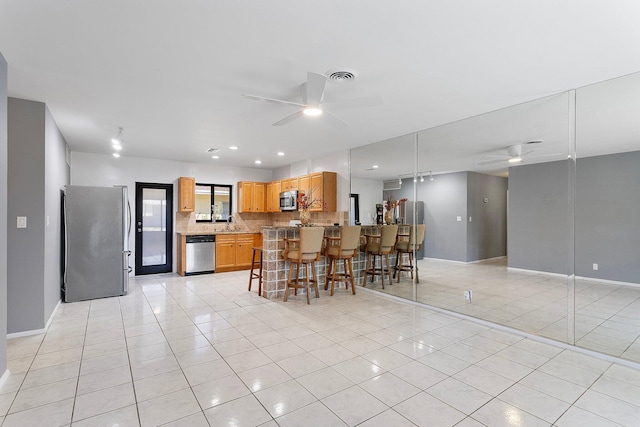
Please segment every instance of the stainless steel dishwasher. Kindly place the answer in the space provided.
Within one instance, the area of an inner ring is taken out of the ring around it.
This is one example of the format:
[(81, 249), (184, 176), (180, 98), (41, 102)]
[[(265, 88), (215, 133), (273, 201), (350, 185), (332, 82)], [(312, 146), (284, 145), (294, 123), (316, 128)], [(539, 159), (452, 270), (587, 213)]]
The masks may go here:
[(187, 275), (211, 273), (214, 273), (215, 269), (215, 235), (195, 235), (193, 236), (186, 236), (186, 265), (185, 274)]

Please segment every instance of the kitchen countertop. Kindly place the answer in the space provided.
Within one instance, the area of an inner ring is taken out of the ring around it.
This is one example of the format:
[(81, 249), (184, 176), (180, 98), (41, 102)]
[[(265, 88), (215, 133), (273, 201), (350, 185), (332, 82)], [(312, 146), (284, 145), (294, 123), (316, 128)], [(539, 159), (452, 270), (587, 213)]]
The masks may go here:
[(190, 231), (188, 232), (176, 232), (176, 234), (181, 235), (187, 236), (206, 235), (213, 235), (244, 234), (260, 234), (260, 232), (244, 231)]

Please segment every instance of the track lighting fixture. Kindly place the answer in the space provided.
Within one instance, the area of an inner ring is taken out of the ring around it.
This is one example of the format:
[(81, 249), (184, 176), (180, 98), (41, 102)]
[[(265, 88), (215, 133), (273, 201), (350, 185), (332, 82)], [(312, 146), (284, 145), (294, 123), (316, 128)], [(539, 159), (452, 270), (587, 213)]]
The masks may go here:
[(421, 173), (420, 176), (420, 182), (424, 182), (424, 177)]
[(429, 180), (432, 181), (434, 180), (434, 178), (431, 171), (429, 173)]

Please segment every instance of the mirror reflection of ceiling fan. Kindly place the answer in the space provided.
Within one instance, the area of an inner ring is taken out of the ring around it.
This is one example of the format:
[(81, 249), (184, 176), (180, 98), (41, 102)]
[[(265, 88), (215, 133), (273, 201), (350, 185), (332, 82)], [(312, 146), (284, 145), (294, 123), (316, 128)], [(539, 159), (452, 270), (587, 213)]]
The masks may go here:
[(328, 78), (324, 75), (311, 72), (307, 72), (307, 82), (302, 84), (301, 91), (301, 96), (302, 102), (295, 102), (247, 94), (241, 94), (246, 98), (253, 100), (284, 105), (288, 105), (298, 107), (298, 111), (274, 123), (273, 126), (280, 126), (285, 125), (301, 117), (306, 116), (310, 117), (321, 116), (329, 123), (333, 126), (339, 129), (347, 127), (349, 124), (339, 117), (331, 111), (334, 107), (342, 109), (350, 108), (367, 107), (382, 105), (383, 101), (382, 97), (378, 96), (339, 101), (332, 101), (324, 102), (324, 96), (325, 88)]
[(563, 153), (556, 153), (532, 155), (530, 154), (543, 149), (540, 145), (544, 142), (541, 140), (533, 140), (520, 144), (510, 145), (501, 149), (496, 150), (496, 154), (486, 154), (480, 158), (477, 162), (478, 165), (486, 165), (502, 163), (504, 162), (512, 164), (516, 164), (525, 162), (525, 160), (529, 159), (558, 156)]

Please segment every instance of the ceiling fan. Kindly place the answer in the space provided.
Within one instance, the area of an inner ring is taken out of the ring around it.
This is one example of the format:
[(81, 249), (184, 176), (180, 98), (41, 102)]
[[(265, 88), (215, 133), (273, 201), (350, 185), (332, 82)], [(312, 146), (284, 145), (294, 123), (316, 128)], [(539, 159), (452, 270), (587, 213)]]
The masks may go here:
[(539, 146), (544, 142), (541, 140), (534, 140), (523, 143), (511, 145), (495, 151), (502, 152), (497, 154), (487, 154), (480, 158), (477, 162), (478, 165), (487, 165), (505, 162), (512, 164), (516, 164), (524, 162), (525, 159), (557, 156), (563, 153), (542, 154), (536, 155), (531, 155), (529, 154), (543, 149)]
[(382, 105), (383, 101), (382, 97), (377, 96), (340, 101), (331, 101), (327, 102), (323, 101), (327, 77), (319, 73), (307, 72), (307, 81), (301, 85), (301, 94), (302, 102), (295, 102), (247, 94), (241, 94), (246, 98), (253, 100), (278, 104), (290, 105), (300, 108), (298, 111), (274, 123), (273, 126), (280, 126), (285, 125), (303, 116), (321, 116), (326, 119), (328, 123), (339, 129), (347, 127), (348, 123), (330, 111), (333, 107), (342, 108), (351, 108), (375, 106)]

